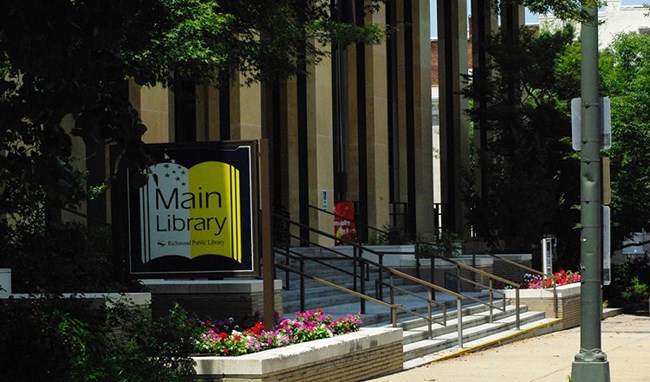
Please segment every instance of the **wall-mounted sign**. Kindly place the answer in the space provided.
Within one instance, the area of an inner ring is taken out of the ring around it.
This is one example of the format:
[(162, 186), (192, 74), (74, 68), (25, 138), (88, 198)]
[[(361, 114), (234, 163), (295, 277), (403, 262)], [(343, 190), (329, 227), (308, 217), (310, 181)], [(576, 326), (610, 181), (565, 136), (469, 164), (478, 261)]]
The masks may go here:
[[(154, 162), (143, 171), (126, 170), (124, 184), (127, 196), (126, 217), (129, 232), (127, 242), (129, 274), (141, 277), (155, 277), (177, 275), (257, 275), (254, 223), (255, 217), (257, 171), (256, 167), (257, 149), (256, 142), (241, 142), (219, 143), (212, 143), (148, 145)], [(114, 205), (113, 209), (126, 207)]]
[(350, 201), (335, 202), (334, 211), (335, 215), (334, 220), (334, 224), (335, 236), (339, 239), (356, 242), (357, 236), (357, 232), (355, 220), (354, 202)]

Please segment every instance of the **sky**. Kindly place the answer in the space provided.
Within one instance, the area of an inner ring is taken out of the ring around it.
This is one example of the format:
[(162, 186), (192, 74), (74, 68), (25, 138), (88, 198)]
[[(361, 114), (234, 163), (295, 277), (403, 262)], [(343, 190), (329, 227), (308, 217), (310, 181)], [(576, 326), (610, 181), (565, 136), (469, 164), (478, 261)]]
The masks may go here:
[[(430, 0), (431, 33), (431, 37), (433, 38), (437, 37), (437, 0)], [(638, 5), (650, 3), (650, 0), (621, 0), (621, 5)], [(526, 11), (525, 17), (525, 21), (527, 24), (534, 23), (538, 21), (537, 15), (530, 12)], [(470, 0), (467, 0), (467, 7), (468, 11), (471, 10)]]

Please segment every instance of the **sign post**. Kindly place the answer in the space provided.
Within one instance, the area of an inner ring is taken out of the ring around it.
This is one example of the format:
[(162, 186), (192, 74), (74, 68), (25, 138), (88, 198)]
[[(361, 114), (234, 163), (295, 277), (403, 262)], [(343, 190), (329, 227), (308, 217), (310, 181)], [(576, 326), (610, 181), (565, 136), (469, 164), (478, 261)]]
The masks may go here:
[(575, 356), (572, 366), (572, 380), (578, 382), (610, 382), (608, 359), (601, 347), (601, 309), (602, 236), (602, 197), (601, 176), (599, 112), (598, 39), (598, 25), (597, 2), (590, 0), (582, 0), (582, 9), (588, 18), (581, 23), (581, 151), (580, 157), (581, 241), (580, 259), (582, 276), (581, 281), (581, 307), (580, 350)]

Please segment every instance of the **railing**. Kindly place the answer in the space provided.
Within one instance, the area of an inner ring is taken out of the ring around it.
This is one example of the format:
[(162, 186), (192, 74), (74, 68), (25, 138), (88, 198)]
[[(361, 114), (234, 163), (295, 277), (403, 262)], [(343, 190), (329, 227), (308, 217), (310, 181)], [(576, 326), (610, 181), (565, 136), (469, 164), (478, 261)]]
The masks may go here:
[[(413, 254), (416, 260), (416, 276), (419, 280), (421, 276), (421, 263), (422, 253), (433, 256), (438, 259), (451, 263), (457, 268), (457, 273), (455, 276), (459, 284), (457, 290), (461, 292), (460, 282), (463, 281), (488, 290), (488, 302), (477, 299), (468, 295), (463, 295), (468, 299), (479, 303), (488, 306), (490, 310), (490, 322), (493, 322), (493, 309), (497, 309), (505, 312), (506, 308), (505, 293), (501, 291), (494, 286), (494, 282), (509, 286), (517, 291), (515, 293), (516, 315), (517, 329), (520, 329), (519, 284), (492, 274), (481, 270), (475, 267), (475, 257), (471, 267), (448, 258), (448, 257), (433, 253), (430, 249), (442, 247), (439, 243), (418, 242), (414, 244), (416, 249)], [(403, 252), (369, 251), (366, 247), (366, 252), (371, 252), (378, 256), (378, 262), (383, 268), (383, 259), (384, 255), (408, 255), (411, 253)], [(434, 203), (435, 217), (435, 223), (440, 223), (444, 203)], [(431, 282), (435, 285), (435, 259), (431, 258), (430, 278)], [(320, 208), (310, 205), (309, 207), (320, 212), (336, 217), (344, 217)], [(494, 304), (494, 294), (502, 295), (502, 308)], [(482, 284), (476, 282), (476, 275), (481, 275), (488, 279), (488, 285)], [(460, 276), (460, 269), (471, 272), (472, 276), (471, 280)], [(381, 234), (387, 235), (389, 232), (368, 225), (367, 228)], [(383, 284), (383, 272), (380, 271), (378, 283)], [(433, 224), (437, 234), (440, 232), (440, 224)], [(383, 298), (382, 291), (380, 287), (378, 298)], [(420, 251), (421, 247), (429, 248), (429, 251)], [(432, 291), (432, 297), (435, 298), (435, 288)], [(557, 298), (555, 298), (555, 305), (557, 308)]]
[[(493, 258), (519, 268), (528, 272), (536, 274), (548, 279), (552, 280), (553, 287), (554, 309), (554, 314), (555, 318), (559, 318), (558, 306), (557, 285), (557, 281), (555, 276), (545, 273), (503, 257), (490, 253), (484, 253)], [(475, 261), (476, 254), (472, 254), (473, 262)]]
[[(299, 253), (286, 245), (281, 249), (275, 248), (275, 255), (284, 256), (285, 262), (276, 262), (276, 269), (284, 270), (287, 283), (289, 273), (299, 274), (300, 280), (300, 298), (301, 310), (305, 310), (305, 278), (310, 279), (322, 284), (359, 298), (361, 314), (366, 314), (365, 303), (369, 302), (381, 305), (389, 308), (391, 312), (391, 322), (393, 326), (397, 325), (397, 312), (399, 311), (425, 319), (428, 324), (429, 337), (432, 336), (432, 322), (446, 326), (447, 322), (446, 306), (438, 302), (432, 297), (435, 291), (448, 294), (456, 299), (458, 338), (458, 346), (463, 347), (462, 330), (462, 304), (466, 297), (458, 293), (383, 265), (363, 257), (364, 252), (380, 255), (380, 253), (350, 241), (342, 240), (336, 236), (290, 220), (284, 216), (274, 215), (275, 219), (281, 221), (288, 229), (288, 236), (299, 239), (297, 235), (291, 234), (291, 225), (303, 230), (307, 230), (311, 233), (333, 241), (338, 241), (353, 248), (353, 257), (329, 247), (311, 242), (311, 246), (335, 256), (307, 256)], [(350, 289), (311, 275), (305, 272), (305, 261), (313, 261), (325, 267), (352, 276), (354, 286)], [(427, 303), (427, 314), (425, 315), (395, 303), (395, 291), (409, 294)], [(403, 279), (426, 288), (428, 292), (426, 297), (406, 290), (395, 285), (394, 278)], [(376, 269), (380, 278), (375, 283), (375, 297), (366, 294), (366, 284), (371, 268)], [(352, 272), (327, 263), (331, 259), (352, 261)], [(442, 321), (435, 320), (432, 315), (432, 307), (442, 305)], [(390, 292), (390, 302), (383, 301), (383, 287), (388, 287)], [(390, 274), (391, 280), (387, 283), (383, 281), (383, 273)], [(298, 270), (289, 265), (293, 262), (298, 262)]]
[[(417, 251), (412, 253), (406, 252), (397, 252), (387, 251), (375, 252), (379, 257), (379, 262), (383, 264), (383, 255), (408, 255), (413, 254), (416, 259), (416, 275), (420, 277), (420, 258), (429, 256), (431, 265), (430, 268), (430, 279), (433, 283), (435, 279), (435, 260), (437, 259), (452, 264), (456, 269), (456, 274), (452, 276), (457, 279), (457, 284), (456, 288), (459, 294), (463, 295), (464, 299), (470, 300), (489, 307), (489, 322), (493, 322), (493, 310), (496, 309), (503, 312), (506, 312), (506, 306), (505, 293), (494, 287), (494, 282), (500, 283), (512, 287), (515, 291), (515, 301), (516, 329), (520, 330), (520, 288), (519, 284), (513, 282), (490, 273), (432, 252), (426, 252), (424, 257), (421, 252)], [(462, 293), (461, 281), (463, 281), (488, 290), (488, 301), (486, 302), (467, 294)], [(462, 269), (473, 274), (473, 276), (479, 275), (488, 279), (488, 285), (475, 282), (475, 278), (471, 279), (461, 276)], [(499, 306), (494, 303), (494, 294), (502, 295), (502, 307)], [(421, 243), (429, 246), (435, 245), (431, 243)]]

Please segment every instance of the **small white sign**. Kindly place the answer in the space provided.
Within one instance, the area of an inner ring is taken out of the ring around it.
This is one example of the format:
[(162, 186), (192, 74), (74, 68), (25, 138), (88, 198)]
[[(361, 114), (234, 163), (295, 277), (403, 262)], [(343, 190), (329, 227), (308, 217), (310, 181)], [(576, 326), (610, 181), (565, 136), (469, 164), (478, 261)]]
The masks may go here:
[[(607, 149), (611, 148), (611, 114), (610, 101), (609, 97), (600, 97), (599, 102), (599, 116), (600, 138), (600, 149)], [(581, 98), (575, 98), (571, 100), (571, 113), (572, 135), (572, 149), (580, 152), (582, 143), (581, 130)]]
[(543, 238), (541, 243), (542, 247), (543, 272), (552, 276), (553, 272), (553, 239), (549, 237)]
[(602, 213), (602, 257), (603, 261), (602, 284), (606, 286), (611, 284), (611, 247), (610, 210), (610, 206), (603, 206)]

